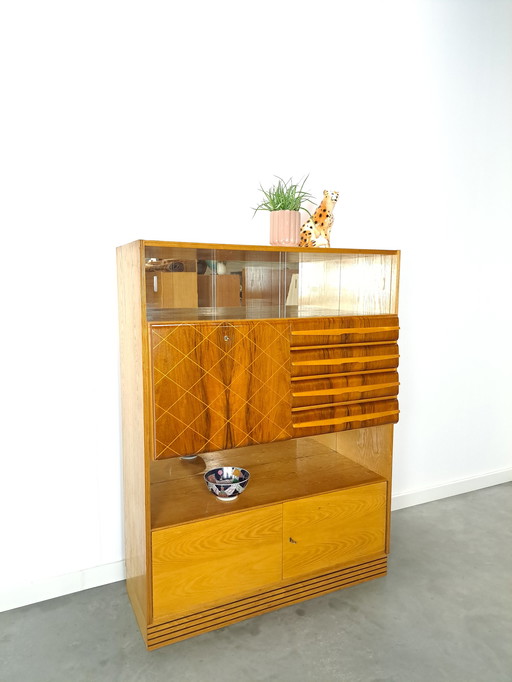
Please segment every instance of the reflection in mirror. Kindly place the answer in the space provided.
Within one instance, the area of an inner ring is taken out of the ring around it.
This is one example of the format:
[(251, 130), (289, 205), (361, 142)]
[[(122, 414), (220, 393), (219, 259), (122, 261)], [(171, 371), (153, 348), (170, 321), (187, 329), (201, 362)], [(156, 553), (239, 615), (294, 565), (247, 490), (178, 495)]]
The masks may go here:
[(328, 249), (265, 250), (247, 249), (223, 249), (169, 246), (146, 246), (145, 257), (146, 298), (147, 320), (152, 321), (186, 320), (249, 319), (395, 313), (397, 308), (396, 292), (397, 286), (398, 256), (394, 253), (343, 253)]

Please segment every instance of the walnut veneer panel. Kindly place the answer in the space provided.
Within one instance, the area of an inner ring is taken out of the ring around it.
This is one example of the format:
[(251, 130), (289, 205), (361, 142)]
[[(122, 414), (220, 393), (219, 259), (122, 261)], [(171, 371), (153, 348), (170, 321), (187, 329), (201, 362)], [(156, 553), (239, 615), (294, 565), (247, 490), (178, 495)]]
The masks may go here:
[(153, 615), (156, 620), (166, 614), (177, 614), (194, 608), (233, 599), (281, 580), (282, 550), (282, 514), (280, 504), (153, 532), (152, 556), (153, 560)]
[(370, 373), (336, 374), (332, 376), (327, 376), (296, 382), (292, 386), (292, 392), (294, 411), (300, 411), (312, 405), (334, 404), (366, 399), (388, 397), (398, 394), (399, 386), (398, 375), (396, 371), (380, 371)]
[(286, 439), (291, 437), (291, 406), (289, 360), (289, 330), (287, 321), (256, 321), (252, 322), (150, 325), (154, 371), (153, 376), (155, 408), (155, 457), (159, 458), (206, 452)]
[(397, 341), (399, 328), (397, 315), (377, 315), (299, 320), (291, 321), (291, 360), (293, 428), (296, 435), (305, 436), (397, 422), (399, 413), (397, 398), (399, 383), (397, 369), (399, 358)]
[(379, 425), (398, 422), (399, 414), (399, 408), (397, 399), (388, 399), (384, 400), (374, 400), (367, 402), (361, 401), (346, 405), (321, 407), (303, 413), (299, 413), (294, 424), (294, 430), (297, 436), (308, 436), (335, 431)]
[(283, 578), (287, 579), (306, 574), (316, 572), (374, 554), (384, 552), (386, 529), (386, 483), (382, 482), (319, 496), (283, 503)]
[(380, 341), (397, 341), (399, 331), (399, 323), (397, 315), (355, 315), (357, 316), (309, 318), (293, 320), (291, 331), (291, 346), (309, 346), (321, 344), (352, 343)]
[(331, 346), (323, 346), (315, 348), (297, 349), (292, 354), (291, 368), (292, 376), (313, 376), (329, 372), (355, 372), (369, 370), (397, 368), (399, 359), (397, 343), (381, 343), (365, 344), (359, 343)]

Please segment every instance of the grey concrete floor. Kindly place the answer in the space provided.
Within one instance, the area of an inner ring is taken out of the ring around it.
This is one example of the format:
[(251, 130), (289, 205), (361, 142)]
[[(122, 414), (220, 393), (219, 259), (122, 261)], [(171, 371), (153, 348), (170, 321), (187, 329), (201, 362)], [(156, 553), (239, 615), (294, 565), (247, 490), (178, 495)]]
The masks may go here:
[(146, 652), (126, 596), (124, 583), (116, 583), (0, 614), (0, 682), (91, 682), (100, 681), (239, 682), (512, 682), (512, 484), (506, 484), (392, 513), (392, 549), (388, 577), (356, 586), (151, 652)]

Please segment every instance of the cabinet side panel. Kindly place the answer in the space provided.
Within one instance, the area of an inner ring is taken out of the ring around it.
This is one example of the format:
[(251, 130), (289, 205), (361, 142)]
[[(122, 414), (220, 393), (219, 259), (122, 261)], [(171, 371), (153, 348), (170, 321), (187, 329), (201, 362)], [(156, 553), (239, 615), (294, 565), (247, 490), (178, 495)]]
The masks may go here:
[(391, 480), (393, 439), (393, 424), (379, 426), (336, 433), (336, 451), (363, 466), (381, 475), (390, 482)]
[(148, 594), (146, 580), (146, 546), (147, 542), (146, 519), (146, 483), (144, 449), (144, 401), (143, 378), (143, 342), (141, 318), (141, 256), (139, 243), (135, 242), (118, 248), (117, 255), (119, 307), (119, 334), (120, 338), (123, 466), (124, 503), (125, 513), (125, 553), (127, 589), (144, 638), (148, 620)]
[(391, 507), (393, 442), (394, 427), (393, 423), (384, 425), (336, 433), (336, 451), (363, 466), (383, 476), (388, 482), (387, 497), (386, 552), (389, 553)]
[(394, 265), (392, 273), (391, 304), (390, 308), (390, 312), (398, 315), (399, 309), (399, 295), (400, 273), (400, 266), (401, 252), (398, 250), (394, 258)]

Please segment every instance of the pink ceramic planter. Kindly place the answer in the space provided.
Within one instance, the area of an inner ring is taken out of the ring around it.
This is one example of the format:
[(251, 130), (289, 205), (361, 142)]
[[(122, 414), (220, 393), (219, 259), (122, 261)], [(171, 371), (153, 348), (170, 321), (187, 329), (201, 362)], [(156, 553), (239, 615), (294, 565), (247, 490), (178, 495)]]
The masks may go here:
[(299, 211), (283, 210), (279, 211), (270, 211), (270, 244), (278, 246), (298, 246), (300, 238), (300, 225), (301, 215)]

